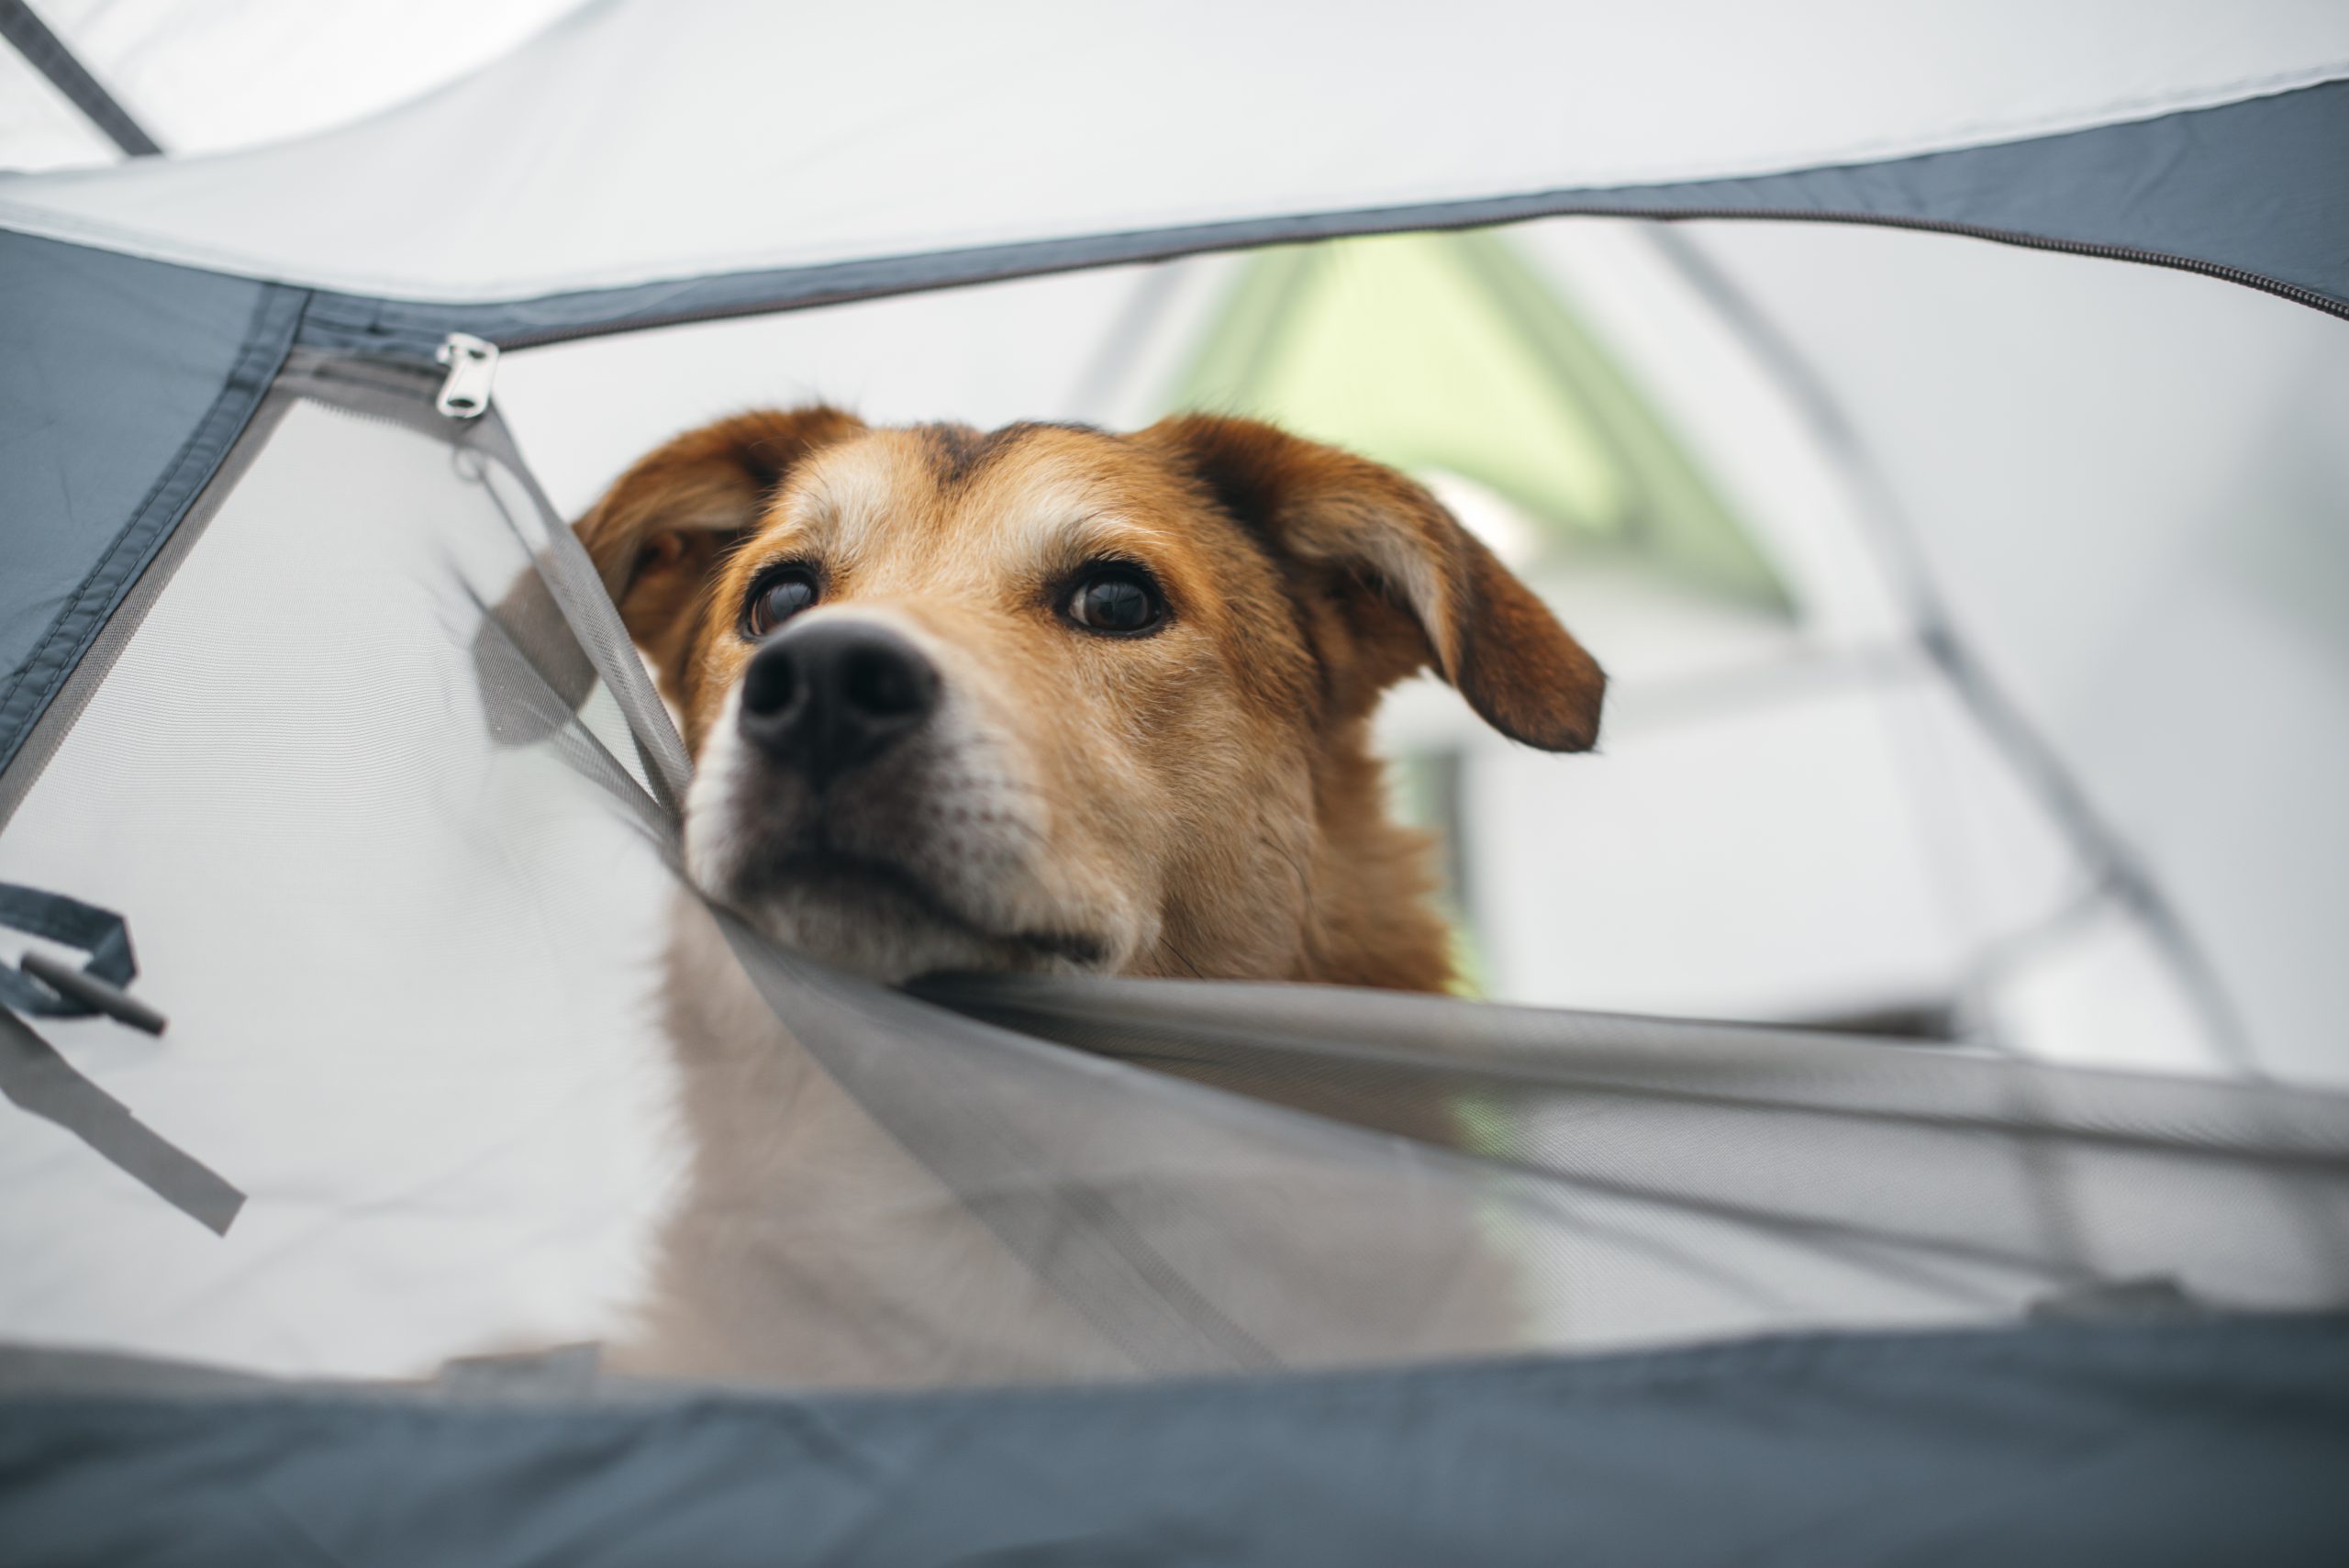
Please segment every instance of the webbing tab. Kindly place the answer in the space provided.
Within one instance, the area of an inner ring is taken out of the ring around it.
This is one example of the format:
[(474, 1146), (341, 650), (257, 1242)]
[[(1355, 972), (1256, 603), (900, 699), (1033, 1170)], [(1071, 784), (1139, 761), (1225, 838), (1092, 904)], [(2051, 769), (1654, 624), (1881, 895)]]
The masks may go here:
[[(138, 973), (126, 922), (119, 915), (58, 894), (0, 882), (0, 926), (78, 949), (90, 955), (81, 973), (105, 985), (106, 993), (118, 993)], [(94, 987), (59, 987), (17, 967), (0, 964), (0, 1003), (26, 1016), (85, 1017), (105, 1010)]]

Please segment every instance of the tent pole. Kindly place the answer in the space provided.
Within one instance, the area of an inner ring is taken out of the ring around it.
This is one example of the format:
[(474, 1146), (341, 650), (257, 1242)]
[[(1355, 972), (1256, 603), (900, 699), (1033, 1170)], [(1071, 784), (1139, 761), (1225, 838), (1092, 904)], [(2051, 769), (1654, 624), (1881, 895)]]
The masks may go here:
[(1114, 417), (1112, 403), (1120, 391), (1131, 391), (1126, 384), (1185, 280), (1177, 263), (1160, 262), (1144, 274), (1107, 338), (1087, 364), (1068, 403), (1077, 417), (1108, 424)]
[(0, 0), (0, 34), (128, 158), (160, 156), (163, 150), (139, 123), (107, 92), (23, 0)]
[(2167, 957), (2201, 1019), (2214, 1053), (2230, 1068), (2246, 1077), (2264, 1078), (2247, 1029), (2207, 954), (2129, 846), (2110, 828), (2054, 751), (2038, 733), (1958, 638), (1891, 486), (1875, 466), (1854, 428), (1819, 375), (1756, 305), (1688, 239), (1659, 224), (1649, 234), (1658, 252), (1716, 309), (1789, 395), (1856, 489), (1862, 514), (1887, 550), (1928, 657), (2070, 839), (2098, 884), (2137, 917)]

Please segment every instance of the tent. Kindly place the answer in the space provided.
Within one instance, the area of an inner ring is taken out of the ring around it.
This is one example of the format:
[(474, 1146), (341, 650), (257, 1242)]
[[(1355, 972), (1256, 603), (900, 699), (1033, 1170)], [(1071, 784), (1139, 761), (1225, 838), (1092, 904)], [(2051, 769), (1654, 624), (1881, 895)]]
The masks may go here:
[[(611, 0), (564, 15), (417, 11), (371, 113), (337, 124), (285, 82), (347, 70), (348, 46), (270, 72), (264, 31), (193, 39), (177, 72), (0, 6), (44, 126), (193, 152), (0, 176), (0, 916), (21, 959), (0, 972), (0, 1534), (16, 1560), (1357, 1561), (2324, 1559), (2349, 1520), (2349, 876), (2343, 327), (2349, 309), (2349, 18), (2323, 5), (1497, 7), (1346, 17), (1303, 7), (796, 9)], [(701, 417), (807, 391), (893, 417), (1140, 419), (1185, 403), (1257, 409), (1420, 472), (1582, 629), (1619, 677), (1601, 755), (1540, 759), (1489, 740), (1432, 684), (1397, 694), (1386, 733), (1424, 814), (1459, 828), (1451, 884), (1486, 1000), (1108, 977), (934, 980), (895, 993), (825, 972), (685, 892), (675, 850), (686, 755), (566, 520), (637, 450)], [(733, 1207), (740, 1248), (806, 1302), (766, 1363), (646, 1378), (618, 1353), (680, 1202), (710, 1198), (683, 1129), (780, 1074), (855, 1134)], [(717, 1077), (685, 1051), (674, 1002), (724, 986), (751, 1020)], [(440, 84), (401, 64), (457, 35)], [(681, 931), (724, 973), (674, 974)]]

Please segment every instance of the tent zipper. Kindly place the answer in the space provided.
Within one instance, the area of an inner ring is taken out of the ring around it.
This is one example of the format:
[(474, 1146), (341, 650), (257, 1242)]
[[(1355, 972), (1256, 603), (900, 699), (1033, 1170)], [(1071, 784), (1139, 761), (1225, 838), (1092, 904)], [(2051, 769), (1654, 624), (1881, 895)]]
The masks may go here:
[(462, 332), (450, 332), (436, 352), (436, 362), (449, 368), (435, 400), (436, 410), (444, 417), (460, 420), (478, 418), (488, 407), (499, 351), (498, 347), (478, 337)]

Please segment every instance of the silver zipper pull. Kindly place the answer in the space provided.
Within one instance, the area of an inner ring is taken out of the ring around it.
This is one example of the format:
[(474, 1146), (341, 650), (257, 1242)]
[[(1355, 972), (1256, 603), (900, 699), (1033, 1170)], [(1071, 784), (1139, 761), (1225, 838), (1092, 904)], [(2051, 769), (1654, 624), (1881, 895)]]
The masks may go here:
[(449, 370), (436, 399), (435, 407), (444, 417), (458, 419), (477, 418), (488, 406), (499, 351), (495, 344), (466, 333), (451, 332), (436, 352), (436, 361)]

